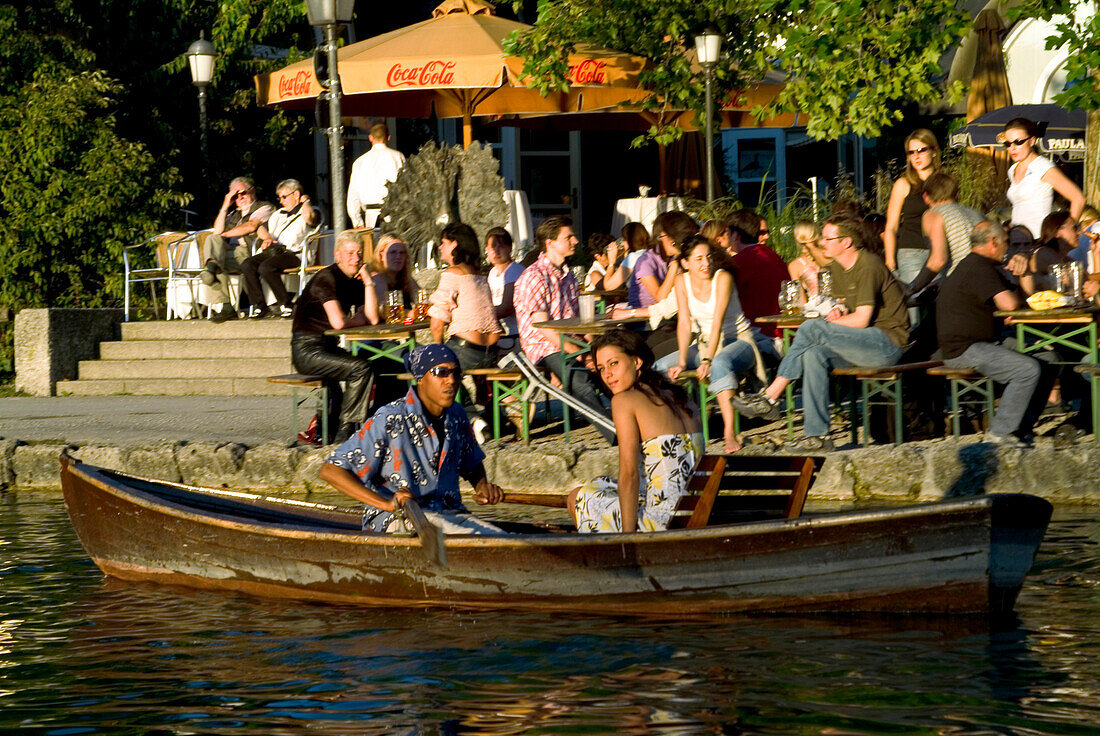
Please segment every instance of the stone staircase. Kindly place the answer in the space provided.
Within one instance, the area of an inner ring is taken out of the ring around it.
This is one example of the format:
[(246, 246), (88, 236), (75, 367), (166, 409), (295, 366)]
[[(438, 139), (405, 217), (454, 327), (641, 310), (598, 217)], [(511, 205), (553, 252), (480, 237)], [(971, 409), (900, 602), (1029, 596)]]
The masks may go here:
[(134, 394), (139, 395), (281, 395), (290, 393), (290, 387), (267, 383), (268, 376), (293, 372), (290, 354), (291, 321), (284, 319), (246, 320), (215, 324), (202, 320), (121, 323), (121, 340), (100, 342), (100, 359), (79, 362), (77, 380), (58, 382), (57, 394), (86, 395)]

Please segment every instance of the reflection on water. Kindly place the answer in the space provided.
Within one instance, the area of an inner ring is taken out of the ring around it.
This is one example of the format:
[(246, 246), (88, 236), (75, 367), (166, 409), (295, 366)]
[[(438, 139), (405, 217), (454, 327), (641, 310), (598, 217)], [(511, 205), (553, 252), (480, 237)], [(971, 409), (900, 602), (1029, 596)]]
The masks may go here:
[(1100, 734), (1100, 669), (1099, 524), (1081, 514), (1055, 522), (1018, 605), (1018, 619), (991, 625), (979, 617), (727, 617), (663, 621), (529, 614), (380, 610), (271, 601), (106, 580), (83, 554), (58, 501), (32, 497), (0, 501), (0, 731), (40, 734), (137, 733), (521, 734)]

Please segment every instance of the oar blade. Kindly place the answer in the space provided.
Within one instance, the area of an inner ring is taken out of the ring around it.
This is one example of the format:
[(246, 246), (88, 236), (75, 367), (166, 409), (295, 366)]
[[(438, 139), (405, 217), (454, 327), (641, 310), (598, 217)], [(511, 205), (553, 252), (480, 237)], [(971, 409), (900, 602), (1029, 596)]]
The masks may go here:
[(445, 543), (445, 535), (439, 528), (428, 519), (416, 501), (410, 498), (405, 501), (402, 506), (420, 541), (422, 550), (427, 558), (434, 564), (440, 567), (447, 567)]

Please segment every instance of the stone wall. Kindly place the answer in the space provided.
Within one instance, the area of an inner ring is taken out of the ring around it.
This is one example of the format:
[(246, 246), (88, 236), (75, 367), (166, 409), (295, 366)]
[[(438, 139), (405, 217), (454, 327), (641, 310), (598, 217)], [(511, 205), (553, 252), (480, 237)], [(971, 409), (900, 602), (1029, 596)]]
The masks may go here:
[(55, 396), (57, 381), (77, 378), (78, 361), (96, 358), (100, 341), (117, 339), (123, 312), (118, 309), (24, 309), (16, 314), (14, 332), (15, 365), (16, 375), (15, 388), (35, 396)]
[[(1100, 504), (1100, 444), (1090, 442), (1062, 449), (1045, 442), (1025, 451), (970, 442), (941, 440), (897, 446), (881, 446), (831, 453), (810, 493), (809, 504), (908, 503), (986, 492), (1029, 492), (1061, 503)], [(293, 448), (273, 443), (252, 447), (230, 443), (176, 443), (126, 446), (26, 444), (10, 439), (0, 439), (0, 487), (22, 489), (60, 489), (58, 457), (66, 448), (76, 459), (106, 468), (192, 485), (269, 491), (280, 495), (299, 496), (331, 489), (318, 478), (319, 467), (330, 451), (326, 448)], [(558, 448), (550, 451), (510, 447), (488, 453), (486, 468), (490, 478), (506, 489), (563, 492), (599, 475), (614, 475), (617, 471), (617, 452), (612, 448), (576, 451)]]

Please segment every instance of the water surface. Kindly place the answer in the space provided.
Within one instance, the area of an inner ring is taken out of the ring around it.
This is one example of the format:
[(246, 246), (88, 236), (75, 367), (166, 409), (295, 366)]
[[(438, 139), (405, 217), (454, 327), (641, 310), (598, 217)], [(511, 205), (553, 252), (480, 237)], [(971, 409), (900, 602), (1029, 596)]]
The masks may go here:
[(1061, 513), (1053, 525), (1012, 620), (989, 624), (982, 617), (833, 616), (747, 616), (661, 621), (537, 614), (381, 610), (270, 601), (105, 579), (81, 550), (58, 499), (22, 493), (0, 498), (0, 732), (35, 734), (1047, 734), (1061, 736), (1100, 735), (1100, 524), (1087, 513)]

